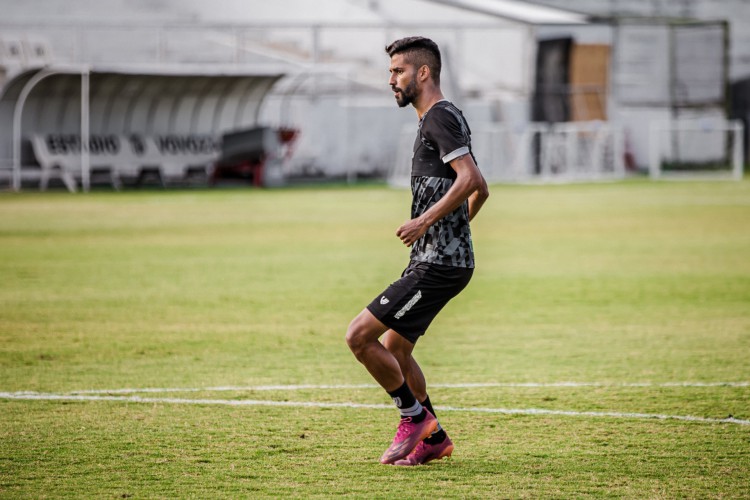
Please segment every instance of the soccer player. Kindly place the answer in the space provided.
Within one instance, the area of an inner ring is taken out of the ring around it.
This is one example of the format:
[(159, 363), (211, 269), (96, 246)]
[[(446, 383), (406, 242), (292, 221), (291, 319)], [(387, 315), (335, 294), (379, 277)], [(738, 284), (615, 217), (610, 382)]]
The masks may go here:
[(475, 162), (471, 147), (470, 129), (460, 110), (444, 98), (440, 88), (441, 55), (436, 43), (424, 37), (406, 37), (385, 47), (390, 59), (390, 85), (400, 108), (411, 104), (416, 110), (419, 120), (412, 161), (411, 183), (413, 199), (410, 219), (397, 229), (396, 236), (411, 249), (410, 262), (400, 278), (374, 299), (350, 324), (346, 336), (348, 346), (373, 377), (389, 394), (400, 411), (401, 418), (395, 438), (379, 460), (384, 464), (417, 465), (452, 455), (454, 445), (434, 416), (435, 412), (427, 393), (424, 375), (412, 354), (415, 344), (441, 309), (469, 283), (475, 265), (469, 222), (478, 212), (489, 195), (487, 185)]

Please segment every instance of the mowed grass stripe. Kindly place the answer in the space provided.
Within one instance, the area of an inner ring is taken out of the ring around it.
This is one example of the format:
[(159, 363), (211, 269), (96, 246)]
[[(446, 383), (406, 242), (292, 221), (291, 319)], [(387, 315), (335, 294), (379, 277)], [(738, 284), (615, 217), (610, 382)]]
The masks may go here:
[[(644, 388), (653, 387), (750, 387), (750, 382), (666, 382), (662, 383), (640, 382), (607, 383), (599, 382), (521, 382), (517, 383), (491, 382), (478, 382), (476, 383), (431, 383), (429, 387), (438, 388), (521, 388), (568, 387), (572, 388), (585, 387), (640, 387)], [(325, 390), (348, 389), (380, 389), (380, 385), (372, 384), (292, 384), (286, 385), (230, 386), (179, 388), (175, 387), (169, 388), (136, 388), (96, 389), (68, 391), (69, 394), (103, 394), (138, 393), (193, 392), (262, 391), (294, 391), (312, 389)]]

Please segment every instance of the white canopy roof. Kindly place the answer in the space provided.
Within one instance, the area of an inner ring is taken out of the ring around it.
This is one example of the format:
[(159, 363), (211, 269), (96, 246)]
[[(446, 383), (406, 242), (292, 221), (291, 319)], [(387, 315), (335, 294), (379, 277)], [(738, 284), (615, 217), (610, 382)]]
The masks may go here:
[(431, 0), (431, 1), (459, 7), (469, 10), (529, 24), (584, 24), (588, 22), (586, 15), (555, 8), (537, 5), (521, 1), (511, 0)]
[(105, 2), (94, 0), (80, 0), (62, 3), (57, 0), (36, 0), (32, 2), (19, 2), (15, 0), (0, 0), (0, 5), (5, 23), (59, 24), (100, 24), (109, 25), (113, 23), (146, 25), (220, 23), (243, 25), (274, 24), (370, 24), (374, 25), (448, 23), (477, 23), (507, 21), (531, 24), (580, 24), (586, 22), (586, 16), (560, 9), (541, 6), (517, 0), (279, 0), (273, 2), (252, 0), (161, 0), (157, 2), (134, 2), (130, 0), (109, 0)]

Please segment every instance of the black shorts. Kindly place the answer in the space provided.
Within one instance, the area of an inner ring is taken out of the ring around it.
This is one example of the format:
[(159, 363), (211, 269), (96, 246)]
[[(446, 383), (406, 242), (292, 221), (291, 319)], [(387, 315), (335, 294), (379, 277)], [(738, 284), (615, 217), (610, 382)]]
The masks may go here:
[(412, 343), (416, 343), (417, 339), (424, 334), (435, 317), (446, 304), (466, 287), (472, 277), (473, 269), (438, 265), (411, 261), (398, 281), (393, 283), (366, 307), (377, 319)]

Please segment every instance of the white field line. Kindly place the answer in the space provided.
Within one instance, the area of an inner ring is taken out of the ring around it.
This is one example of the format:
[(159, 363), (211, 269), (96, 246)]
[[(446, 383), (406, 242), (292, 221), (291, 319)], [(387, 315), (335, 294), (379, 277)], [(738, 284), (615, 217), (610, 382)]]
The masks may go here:
[[(512, 383), (490, 382), (488, 383), (440, 383), (430, 384), (430, 387), (439, 388), (549, 388), (560, 387), (576, 388), (591, 387), (614, 388), (685, 387), (750, 387), (750, 382), (674, 382), (656, 383), (646, 382), (624, 383), (588, 382)], [(287, 391), (310, 390), (363, 389), (380, 388), (375, 384), (293, 384), (289, 385), (224, 386), (213, 387), (171, 388), (131, 388), (70, 391), (68, 394), (124, 394), (147, 393), (194, 392), (221, 392), (244, 391)]]
[[(200, 405), (253, 406), (297, 407), (318, 408), (353, 408), (376, 409), (393, 409), (393, 405), (383, 404), (341, 403), (329, 402), (308, 402), (249, 400), (201, 399), (166, 398), (156, 398), (136, 396), (53, 394), (26, 392), (0, 392), (0, 399), (50, 401), (108, 401), (132, 403)], [(732, 417), (720, 419), (691, 416), (618, 412), (583, 412), (560, 410), (536, 409), (520, 409), (436, 406), (437, 410), (444, 411), (515, 415), (545, 415), (579, 417), (640, 419), (673, 420), (712, 424), (723, 423), (729, 423), (741, 425), (750, 425), (750, 420), (736, 419)]]

